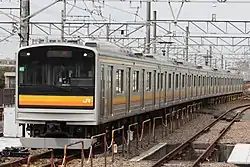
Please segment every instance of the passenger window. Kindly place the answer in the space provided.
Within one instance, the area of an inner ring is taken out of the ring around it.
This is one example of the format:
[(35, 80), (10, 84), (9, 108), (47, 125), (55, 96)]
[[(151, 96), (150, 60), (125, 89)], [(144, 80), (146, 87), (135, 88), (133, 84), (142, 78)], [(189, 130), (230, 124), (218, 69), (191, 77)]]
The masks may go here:
[(157, 78), (157, 90), (161, 89), (160, 88), (160, 73), (158, 73)]
[(185, 75), (182, 75), (182, 88), (186, 87), (185, 86)]
[(176, 80), (175, 85), (176, 90), (178, 87), (179, 80), (179, 76), (180, 75), (176, 74), (176, 77), (175, 82)]
[(196, 86), (196, 76), (194, 76), (194, 86)]
[(190, 86), (190, 76), (188, 74), (188, 79), (187, 84), (189, 88)]
[(171, 89), (171, 85), (172, 77), (171, 79), (172, 75), (170, 73), (168, 76), (168, 88)]
[(123, 93), (123, 89), (124, 77), (124, 70), (118, 69), (116, 72), (116, 93)]
[(139, 71), (134, 71), (133, 74), (133, 92), (139, 92)]
[(152, 84), (151, 86), (152, 80), (152, 72), (147, 72), (146, 81), (147, 82), (146, 85), (146, 89), (147, 91), (151, 91), (152, 89)]
[(199, 75), (198, 82), (198, 87), (202, 86), (201, 85), (201, 77)]
[(165, 72), (165, 80), (164, 85), (166, 91), (167, 89), (167, 72)]
[(164, 79), (164, 75), (165, 74), (161, 73), (161, 90), (163, 90), (163, 85)]

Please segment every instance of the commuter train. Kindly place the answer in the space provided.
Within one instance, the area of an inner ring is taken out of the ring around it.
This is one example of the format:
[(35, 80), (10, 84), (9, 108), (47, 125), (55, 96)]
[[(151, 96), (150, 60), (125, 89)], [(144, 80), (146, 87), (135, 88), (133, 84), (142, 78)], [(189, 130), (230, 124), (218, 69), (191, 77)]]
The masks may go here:
[(106, 126), (112, 126), (118, 121), (129, 119), (141, 114), (152, 112), (161, 109), (186, 102), (218, 96), (242, 92), (243, 77), (239, 74), (208, 67), (196, 66), (187, 63), (170, 60), (162, 55), (146, 55), (129, 51), (106, 42), (91, 41), (84, 44), (60, 43), (37, 44), (20, 48), (17, 55), (17, 78), (16, 82), (17, 86), (16, 93), (16, 120), (19, 125), (23, 127), (23, 135), (20, 139), (23, 146), (34, 148), (63, 148), (65, 144), (71, 143), (77, 141), (84, 140), (86, 149), (90, 144), (90, 136), (104, 131)]

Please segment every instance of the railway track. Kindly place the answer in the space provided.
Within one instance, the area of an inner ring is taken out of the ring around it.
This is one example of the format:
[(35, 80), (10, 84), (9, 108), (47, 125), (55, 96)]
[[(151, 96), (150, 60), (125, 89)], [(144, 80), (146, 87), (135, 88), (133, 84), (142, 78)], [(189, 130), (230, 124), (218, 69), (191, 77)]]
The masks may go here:
[(250, 105), (248, 104), (246, 105), (244, 105), (238, 106), (227, 111), (222, 114), (215, 120), (208, 125), (193, 136), (189, 139), (180, 145), (153, 164), (152, 167), (160, 167), (171, 160), (172, 160), (177, 156), (182, 154), (180, 153), (184, 153), (191, 145), (194, 141), (204, 134), (209, 130), (217, 123), (221, 120), (228, 114), (238, 109), (242, 109), (240, 111), (235, 114), (228, 125), (220, 132), (218, 136), (207, 148), (204, 153), (199, 156), (193, 164), (192, 167), (200, 166), (198, 165), (203, 162), (205, 159), (209, 157), (214, 150), (217, 144), (217, 143), (222, 137), (229, 129), (237, 119), (239, 115), (240, 115), (245, 111), (249, 109), (250, 109)]
[[(50, 150), (48, 151), (34, 155), (32, 155), (28, 157), (22, 158), (18, 160), (2, 164), (0, 164), (0, 167), (24, 167), (22, 166), (28, 167), (32, 166), (34, 164), (39, 163), (39, 166), (42, 167), (53, 167), (60, 166), (63, 164), (73, 160), (79, 157), (80, 154), (81, 156), (81, 153), (77, 153), (69, 155), (65, 157), (55, 160), (54, 155), (54, 151), (52, 150)], [(43, 161), (45, 156), (49, 156), (50, 155), (49, 163)], [(34, 166), (36, 166), (35, 164)]]

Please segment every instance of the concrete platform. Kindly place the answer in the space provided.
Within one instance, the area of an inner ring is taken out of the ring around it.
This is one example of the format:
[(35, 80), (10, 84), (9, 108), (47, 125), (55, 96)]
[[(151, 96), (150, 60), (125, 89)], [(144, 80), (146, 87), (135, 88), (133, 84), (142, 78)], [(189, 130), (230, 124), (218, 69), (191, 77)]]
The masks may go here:
[(1, 137), (0, 140), (0, 151), (1, 151), (6, 147), (12, 147), (10, 146), (17, 147), (21, 147), (21, 143), (19, 138), (13, 138)]
[(160, 143), (154, 146), (150, 149), (142, 153), (138, 156), (135, 157), (130, 160), (130, 161), (134, 161), (136, 162), (140, 161), (153, 154), (157, 151), (166, 146), (168, 144), (166, 143)]
[(243, 165), (250, 164), (250, 144), (236, 144), (229, 157), (227, 161), (227, 162), (232, 164)]

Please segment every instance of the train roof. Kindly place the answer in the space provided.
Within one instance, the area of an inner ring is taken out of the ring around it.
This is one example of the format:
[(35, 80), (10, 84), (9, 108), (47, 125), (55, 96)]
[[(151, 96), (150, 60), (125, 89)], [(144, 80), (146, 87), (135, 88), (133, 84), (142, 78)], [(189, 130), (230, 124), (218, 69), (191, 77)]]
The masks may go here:
[(93, 51), (97, 51), (97, 52), (105, 54), (109, 56), (114, 55), (112, 56), (123, 58), (127, 58), (131, 59), (138, 60), (155, 63), (165, 65), (175, 66), (187, 68), (200, 70), (203, 71), (211, 71), (220, 73), (225, 74), (231, 73), (232, 74), (239, 74), (239, 72), (235, 70), (231, 71), (227, 71), (222, 69), (218, 69), (207, 66), (202, 66), (198, 65), (198, 66), (190, 62), (187, 62), (183, 60), (178, 60), (171, 58), (158, 54), (149, 54), (139, 53), (132, 50), (130, 50), (126, 48), (122, 48), (113, 43), (106, 41), (90, 40), (82, 44), (55, 42), (57, 43), (48, 43), (36, 44), (19, 48), (18, 52), (23, 49), (32, 47), (51, 46), (49, 45), (60, 46), (64, 46), (77, 47), (89, 49)]
[(218, 68), (213, 68), (209, 66), (204, 66), (198, 65), (198, 66), (190, 62), (189, 62), (182, 60), (178, 60), (161, 55), (157, 54), (146, 54), (133, 52), (133, 50), (122, 48), (112, 43), (105, 41), (89, 41), (84, 43), (85, 46), (92, 47), (96, 48), (98, 52), (107, 53), (112, 54), (110, 53), (117, 54), (116, 56), (120, 55), (125, 58), (127, 57), (134, 58), (141, 60), (146, 60), (155, 62), (160, 64), (164, 64), (176, 66), (189, 68), (202, 70), (203, 71), (210, 71), (226, 74), (230, 73), (233, 74), (239, 74), (239, 72), (233, 71), (235, 72), (228, 71), (230, 70), (225, 70)]

